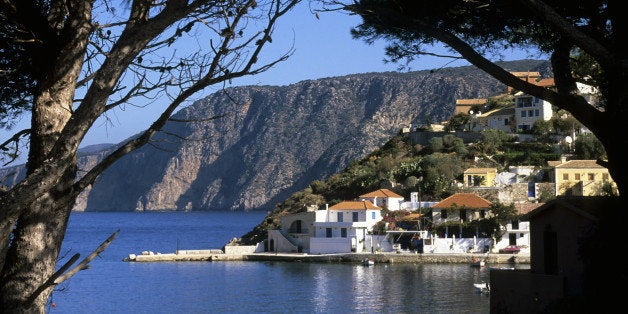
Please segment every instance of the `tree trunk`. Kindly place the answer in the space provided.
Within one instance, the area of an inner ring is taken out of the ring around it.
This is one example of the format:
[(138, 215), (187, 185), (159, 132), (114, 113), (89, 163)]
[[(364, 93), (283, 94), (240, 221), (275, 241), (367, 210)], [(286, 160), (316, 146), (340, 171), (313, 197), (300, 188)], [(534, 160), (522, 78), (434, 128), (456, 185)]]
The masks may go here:
[[(73, 203), (73, 198), (67, 197), (76, 177), (76, 150), (73, 156), (65, 162), (66, 167), (55, 188), (42, 196), (22, 210), (14, 229), (12, 242), (7, 252), (1, 275), (0, 288), (0, 308), (4, 311), (15, 313), (37, 312), (44, 313), (47, 300), (54, 286), (45, 290), (30, 303), (33, 292), (47, 280), (56, 270), (56, 263), (62, 243)], [(41, 165), (48, 159), (55, 159), (49, 153), (53, 146), (58, 143), (59, 134), (72, 115), (72, 106), (76, 79), (80, 69), (80, 65), (63, 67), (63, 73), (54, 73), (63, 78), (48, 86), (42, 81), (42, 86), (37, 92), (33, 104), (31, 144), (27, 166), (29, 170)]]

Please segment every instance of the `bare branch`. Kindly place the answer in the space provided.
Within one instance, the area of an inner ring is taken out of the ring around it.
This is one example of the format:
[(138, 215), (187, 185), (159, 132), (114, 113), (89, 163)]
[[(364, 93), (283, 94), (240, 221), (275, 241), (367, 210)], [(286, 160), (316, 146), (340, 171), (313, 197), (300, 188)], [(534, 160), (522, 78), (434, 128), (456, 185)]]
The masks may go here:
[[(16, 160), (19, 155), (19, 143), (21, 138), (26, 136), (30, 134), (31, 130), (29, 129), (24, 129), (14, 134), (11, 138), (7, 139), (4, 143), (0, 144), (0, 149), (3, 155), (9, 156), (9, 160), (2, 165), (5, 166)], [(12, 153), (7, 151), (12, 150)], [(8, 146), (11, 145), (11, 148)]]
[(78, 260), (80, 256), (78, 253), (72, 256), (68, 262), (67, 262), (47, 280), (32, 293), (26, 301), (26, 305), (32, 304), (37, 297), (45, 290), (51, 286), (55, 286), (63, 282), (82, 270), (89, 269), (89, 263), (108, 247), (116, 237), (120, 230), (117, 230), (102, 243), (90, 254), (72, 269), (68, 270), (72, 264)]

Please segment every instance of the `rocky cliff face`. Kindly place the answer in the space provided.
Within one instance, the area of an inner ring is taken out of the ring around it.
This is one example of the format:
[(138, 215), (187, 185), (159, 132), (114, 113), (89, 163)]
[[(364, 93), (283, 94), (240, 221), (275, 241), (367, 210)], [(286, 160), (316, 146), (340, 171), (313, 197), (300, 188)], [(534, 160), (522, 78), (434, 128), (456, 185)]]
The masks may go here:
[[(239, 210), (270, 209), (291, 194), (306, 187), (312, 180), (323, 179), (345, 168), (351, 161), (359, 159), (380, 146), (405, 126), (424, 124), (428, 120), (434, 122), (448, 119), (453, 113), (456, 99), (486, 97), (505, 92), (506, 87), (472, 66), (406, 73), (369, 73), (305, 81), (287, 86), (253, 86), (229, 88), (215, 93), (179, 111), (150, 144), (123, 158), (103, 173), (92, 187), (80, 196), (74, 209), (82, 211), (217, 210)], [(81, 167), (89, 168), (106, 150), (91, 152), (81, 158)], [(513, 71), (540, 70), (530, 68), (530, 62), (524, 62), (526, 69), (514, 62), (509, 69)]]

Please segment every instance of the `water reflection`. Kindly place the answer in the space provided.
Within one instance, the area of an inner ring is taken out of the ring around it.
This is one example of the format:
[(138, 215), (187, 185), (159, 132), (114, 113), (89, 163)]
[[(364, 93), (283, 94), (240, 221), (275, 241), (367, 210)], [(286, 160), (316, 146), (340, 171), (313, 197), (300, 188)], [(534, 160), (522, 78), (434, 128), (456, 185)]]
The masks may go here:
[(467, 265), (415, 264), (378, 264), (368, 267), (352, 264), (300, 264), (294, 267), (307, 268), (301, 275), (309, 274), (309, 279), (303, 275), (304, 284), (311, 280), (312, 288), (310, 311), (317, 312), (404, 313), (437, 313), (441, 312), (472, 313), (488, 313), (489, 305), (489, 297), (475, 293), (473, 283), (488, 280), (489, 270), (473, 268)]

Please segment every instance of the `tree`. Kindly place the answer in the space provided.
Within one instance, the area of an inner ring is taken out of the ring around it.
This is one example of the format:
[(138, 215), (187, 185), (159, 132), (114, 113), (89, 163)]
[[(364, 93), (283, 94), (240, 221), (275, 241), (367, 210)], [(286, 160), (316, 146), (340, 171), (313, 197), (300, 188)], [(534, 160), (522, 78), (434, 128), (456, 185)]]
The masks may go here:
[[(604, 146), (608, 159), (600, 162), (608, 169), (619, 190), (618, 204), (625, 204), (628, 193), (628, 168), (623, 164), (628, 158), (628, 138), (620, 135), (625, 133), (624, 126), (628, 119), (628, 51), (624, 42), (628, 34), (628, 27), (619, 1), (597, 0), (570, 1), (554, 0), (490, 0), (468, 1), (451, 0), (437, 1), (403, 0), (392, 1), (372, 0), (324, 1), (333, 8), (361, 16), (363, 22), (352, 30), (354, 37), (364, 39), (368, 44), (382, 38), (390, 43), (385, 50), (390, 62), (411, 61), (422, 55), (437, 55), (429, 50), (440, 42), (450, 49), (452, 58), (464, 59), (509, 87), (549, 102), (555, 107), (568, 112), (594, 134)], [(492, 60), (500, 60), (501, 52), (510, 49), (535, 50), (549, 56), (555, 84), (554, 88), (546, 88), (518, 78)], [(625, 251), (628, 247), (617, 233), (628, 216), (627, 212), (616, 207), (612, 217), (600, 222), (605, 228), (600, 234), (613, 251)], [(597, 261), (589, 264), (602, 267), (587, 267), (586, 271), (598, 278), (614, 278), (619, 281), (628, 280), (628, 272), (623, 270), (616, 271), (603, 267), (606, 262), (595, 250), (589, 250), (586, 257)], [(623, 298), (617, 291), (597, 286), (589, 289), (601, 292), (589, 296), (591, 304), (616, 304)], [(593, 87), (598, 97), (580, 94), (578, 83)]]
[(444, 130), (448, 132), (451, 131), (461, 131), (466, 128), (470, 128), (471, 115), (463, 113), (458, 113), (449, 119), (449, 120), (445, 126)]
[[(28, 137), (29, 145), (26, 178), (0, 195), (0, 310), (11, 312), (43, 312), (49, 295), (56, 285), (82, 269), (115, 237), (115, 233), (90, 256), (72, 269), (72, 263), (78, 259), (77, 254), (55, 273), (60, 249), (73, 203), (80, 192), (93, 183), (104, 170), (123, 156), (149, 142), (152, 136), (162, 128), (176, 109), (195, 94), (209, 86), (228, 82), (239, 77), (261, 73), (289, 57), (291, 50), (273, 60), (258, 64), (263, 48), (272, 42), (272, 36), (277, 20), (300, 1), (296, 0), (272, 0), (260, 2), (249, 0), (214, 1), (200, 0), (143, 0), (121, 1), (121, 7), (112, 1), (67, 0), (63, 1), (0, 1), (0, 113), (1, 127), (11, 127), (10, 121), (24, 112), (30, 112), (32, 122), (29, 130), (18, 132), (12, 141), (3, 144), (2, 151)], [(125, 105), (145, 105), (158, 98), (167, 101), (167, 106), (147, 130), (125, 143), (95, 166), (82, 173), (77, 167), (77, 150), (84, 136), (97, 119)], [(198, 38), (198, 49), (183, 45), (183, 38)], [(207, 122), (220, 117), (198, 117)]]
[[(476, 1), (413, 1), (405, 0), (395, 1), (363, 0), (359, 1), (323, 1), (334, 7), (362, 17), (362, 23), (352, 31), (355, 38), (360, 38), (370, 43), (378, 39), (388, 40), (389, 45), (386, 50), (389, 61), (398, 62), (404, 60), (409, 62), (422, 55), (435, 55), (430, 50), (435, 43), (443, 43), (455, 54), (448, 57), (466, 60), (508, 86), (547, 101), (556, 107), (567, 111), (596, 135), (604, 145), (609, 158), (606, 166), (617, 184), (622, 196), (628, 193), (628, 168), (622, 165), (628, 156), (625, 149), (628, 139), (616, 137), (624, 132), (623, 126), (628, 119), (628, 111), (624, 110), (628, 103), (628, 65), (625, 61), (628, 53), (623, 42), (628, 31), (628, 25), (624, 23), (619, 2), (602, 0), (568, 1), (547, 1), (531, 0), (509, 1), (496, 0)], [(499, 59), (501, 51), (512, 49), (528, 50), (532, 48), (550, 56), (555, 85), (553, 89), (541, 87), (518, 78), (489, 58)], [(594, 87), (599, 93), (598, 102), (578, 93), (577, 83), (584, 83)]]
[(590, 134), (582, 134), (578, 136), (574, 142), (574, 152), (578, 159), (603, 159), (606, 155), (604, 148), (601, 143), (594, 135)]
[(482, 136), (477, 144), (475, 145), (481, 154), (496, 154), (503, 144), (511, 139), (510, 135), (505, 132), (501, 130), (485, 129), (480, 132)]

